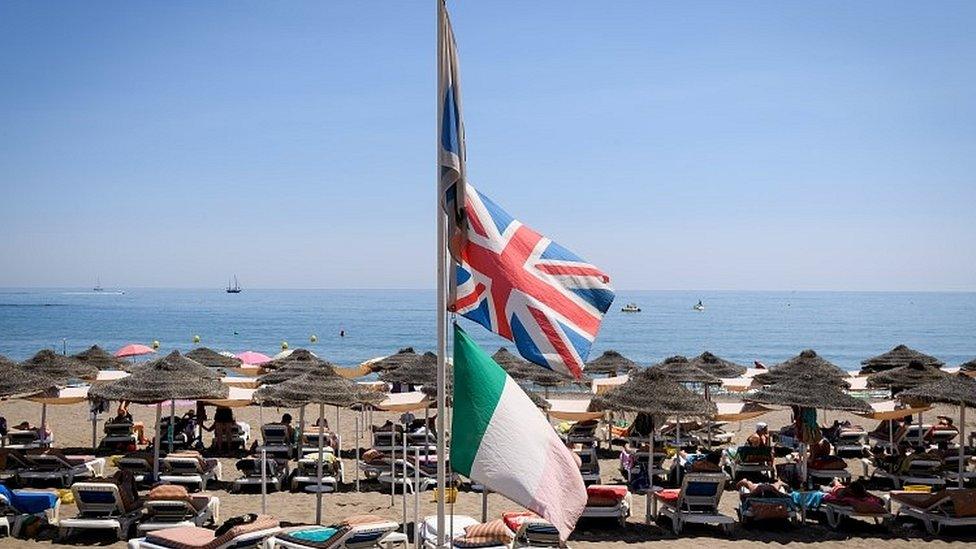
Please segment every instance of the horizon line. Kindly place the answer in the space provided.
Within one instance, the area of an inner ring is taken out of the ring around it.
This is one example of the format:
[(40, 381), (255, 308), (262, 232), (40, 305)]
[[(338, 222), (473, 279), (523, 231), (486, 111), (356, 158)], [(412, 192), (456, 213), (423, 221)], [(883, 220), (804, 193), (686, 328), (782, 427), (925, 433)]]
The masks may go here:
[[(615, 292), (712, 292), (729, 293), (733, 292), (762, 293), (780, 292), (787, 293), (953, 293), (959, 294), (976, 293), (976, 288), (938, 289), (852, 289), (830, 288), (779, 288), (757, 289), (715, 288), (616, 288)], [(92, 294), (104, 293), (110, 295), (118, 291), (133, 290), (203, 290), (224, 291), (225, 287), (193, 286), (118, 286), (104, 287), (101, 292), (96, 292), (88, 286), (8, 286), (0, 285), (0, 290), (86, 290)], [(437, 291), (432, 287), (253, 287), (244, 291)]]

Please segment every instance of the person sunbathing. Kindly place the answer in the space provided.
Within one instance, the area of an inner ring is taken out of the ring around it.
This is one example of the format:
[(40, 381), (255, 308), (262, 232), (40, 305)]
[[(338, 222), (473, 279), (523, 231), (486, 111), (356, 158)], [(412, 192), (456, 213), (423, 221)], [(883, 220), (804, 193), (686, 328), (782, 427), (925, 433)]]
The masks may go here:
[(790, 492), (790, 488), (788, 484), (779, 480), (769, 483), (766, 482), (760, 483), (753, 482), (743, 477), (736, 485), (738, 491), (742, 500), (752, 497), (761, 498), (771, 498), (780, 497)]
[(835, 503), (852, 507), (859, 512), (871, 513), (882, 512), (885, 510), (884, 500), (879, 497), (872, 494), (868, 491), (864, 483), (860, 480), (853, 481), (846, 485), (835, 478), (830, 489), (824, 497), (823, 501), (829, 503)]

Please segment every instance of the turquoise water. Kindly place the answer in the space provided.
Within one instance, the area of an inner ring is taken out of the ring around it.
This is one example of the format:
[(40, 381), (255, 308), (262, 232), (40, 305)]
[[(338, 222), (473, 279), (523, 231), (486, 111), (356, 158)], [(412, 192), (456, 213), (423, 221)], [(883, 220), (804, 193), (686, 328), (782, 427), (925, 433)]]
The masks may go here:
[[(126, 343), (160, 341), (162, 349), (192, 350), (194, 334), (202, 338), (201, 344), (220, 350), (254, 350), (273, 355), (284, 340), (293, 348), (309, 347), (320, 356), (346, 366), (408, 346), (427, 351), (435, 346), (434, 292), (421, 290), (251, 290), (234, 295), (218, 290), (130, 289), (122, 295), (65, 289), (0, 289), (0, 353), (20, 361), (42, 348), (66, 349), (71, 354), (96, 343), (113, 351)], [(906, 293), (621, 291), (596, 343), (592, 357), (606, 349), (615, 349), (645, 365), (674, 354), (695, 355), (705, 350), (747, 365), (756, 359), (771, 365), (810, 347), (843, 368), (857, 369), (859, 361), (902, 343), (938, 357), (953, 366), (976, 357), (976, 293)], [(462, 323), (483, 347), (491, 352), (508, 343), (473, 324)], [(636, 301), (644, 310), (635, 314), (620, 313), (620, 305)], [(707, 307), (703, 313), (691, 309), (700, 298)], [(312, 334), (318, 335), (318, 343), (308, 342)]]

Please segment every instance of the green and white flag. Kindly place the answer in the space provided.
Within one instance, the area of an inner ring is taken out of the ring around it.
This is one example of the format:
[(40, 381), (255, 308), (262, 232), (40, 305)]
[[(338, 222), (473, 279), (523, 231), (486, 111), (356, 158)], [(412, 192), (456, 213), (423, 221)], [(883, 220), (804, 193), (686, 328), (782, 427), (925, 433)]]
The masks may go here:
[(454, 408), (450, 457), (452, 468), (460, 473), (542, 516), (557, 528), (563, 541), (571, 534), (586, 504), (586, 490), (574, 455), (560, 439), (546, 418), (514, 380), (455, 324), (454, 339)]

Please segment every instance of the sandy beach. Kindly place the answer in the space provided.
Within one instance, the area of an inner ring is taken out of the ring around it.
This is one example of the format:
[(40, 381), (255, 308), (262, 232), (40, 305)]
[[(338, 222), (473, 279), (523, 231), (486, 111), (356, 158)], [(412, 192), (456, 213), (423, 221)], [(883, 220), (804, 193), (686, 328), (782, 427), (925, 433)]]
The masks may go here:
[[(919, 543), (941, 545), (961, 538), (945, 537), (931, 539), (917, 523), (900, 521), (891, 529), (862, 522), (851, 523), (838, 532), (811, 521), (802, 526), (760, 527), (736, 527), (732, 537), (725, 537), (718, 528), (691, 525), (678, 539), (668, 528), (664, 518), (660, 524), (644, 525), (645, 498), (635, 496), (632, 514), (625, 528), (620, 528), (614, 521), (582, 520), (570, 541), (570, 547), (687, 547), (690, 540), (705, 540), (712, 547), (741, 547), (756, 542), (771, 544), (803, 543), (825, 547), (866, 548), (882, 542), (891, 547), (916, 547)], [(351, 452), (355, 426), (355, 413), (343, 410), (339, 428), (344, 440), (343, 453), (347, 484), (338, 492), (324, 497), (324, 522), (328, 523), (353, 514), (372, 513), (402, 522), (404, 511), (400, 494), (392, 503), (389, 492), (382, 492), (377, 484), (363, 482), (360, 493), (353, 490), (355, 463)], [(84, 447), (90, 445), (91, 428), (86, 404), (48, 407), (48, 420), (59, 447)], [(282, 492), (267, 494), (267, 509), (283, 523), (314, 523), (315, 499), (312, 494)], [(221, 499), (221, 519), (260, 510), (260, 493), (230, 494), (223, 483), (215, 483), (207, 490)], [(39, 422), (41, 411), (40, 404), (19, 400), (0, 402), (0, 413), (10, 424), (25, 420)], [(600, 452), (602, 482), (617, 483), (622, 481), (618, 469), (619, 448)], [(480, 518), (482, 494), (462, 490), (454, 507), (454, 513)], [(519, 507), (493, 493), (488, 500), (488, 518)], [(234, 409), (236, 418), (250, 423), (253, 433), (259, 432), (259, 410), (254, 407)], [(152, 428), (154, 407), (134, 405), (130, 409), (135, 419)], [(740, 442), (752, 431), (753, 422), (735, 422), (725, 426)], [(788, 410), (777, 410), (762, 417), (773, 429), (789, 422)], [(420, 517), (436, 513), (436, 505), (432, 500), (433, 490), (420, 494)], [(1, 543), (6, 547), (38, 547), (52, 542), (5, 538)], [(721, 507), (724, 513), (734, 516), (738, 497), (732, 492), (726, 492)], [(224, 481), (230, 481), (238, 476), (233, 458), (222, 458)], [(876, 422), (829, 411), (827, 420), (848, 418), (870, 430)], [(106, 536), (84, 535), (72, 542), (76, 544), (107, 544)], [(287, 411), (297, 417), (296, 411), (265, 408), (262, 414), (267, 422)], [(956, 416), (956, 409), (938, 407), (927, 415), (934, 418), (936, 412)], [(413, 522), (413, 495), (407, 497), (407, 523)], [(393, 414), (375, 413), (373, 422), (380, 425), (386, 418), (396, 420)], [(74, 516), (74, 505), (62, 505), (61, 517)], [(853, 459), (848, 466), (857, 474), (862, 470), (860, 462)], [(976, 532), (962, 540), (976, 542)], [(976, 428), (976, 421), (967, 423), (967, 431)], [(964, 530), (956, 529), (950, 535), (965, 535)], [(99, 433), (105, 417), (104, 413), (99, 420)], [(334, 418), (333, 409), (326, 412), (327, 417)], [(364, 438), (361, 448), (369, 447)], [(106, 473), (115, 472), (110, 466)]]

